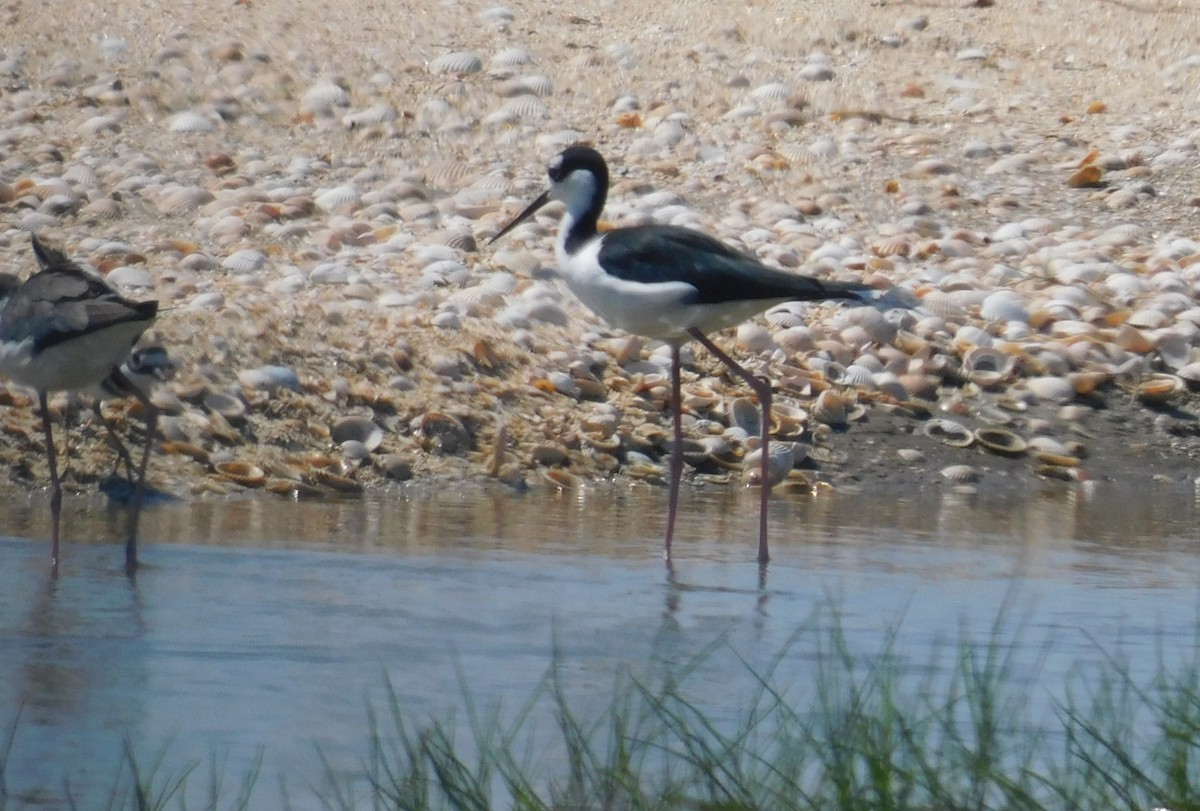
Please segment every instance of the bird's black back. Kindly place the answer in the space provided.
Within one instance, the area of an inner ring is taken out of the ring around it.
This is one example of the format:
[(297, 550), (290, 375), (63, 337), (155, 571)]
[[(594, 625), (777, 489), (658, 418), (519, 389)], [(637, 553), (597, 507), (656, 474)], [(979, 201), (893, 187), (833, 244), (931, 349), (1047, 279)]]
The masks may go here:
[(809, 301), (841, 298), (863, 300), (871, 288), (858, 283), (828, 282), (767, 267), (754, 258), (702, 232), (682, 227), (655, 224), (621, 228), (604, 234), (598, 259), (608, 273), (624, 280), (646, 283), (684, 282), (695, 288), (694, 304), (718, 304), (724, 302), (791, 299)]

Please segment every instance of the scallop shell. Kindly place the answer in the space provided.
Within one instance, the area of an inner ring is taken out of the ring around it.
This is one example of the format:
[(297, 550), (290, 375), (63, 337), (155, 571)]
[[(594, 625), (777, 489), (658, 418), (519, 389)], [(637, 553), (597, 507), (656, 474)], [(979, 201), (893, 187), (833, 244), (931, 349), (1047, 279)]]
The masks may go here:
[(756, 437), (761, 435), (762, 428), (761, 411), (758, 405), (748, 398), (736, 398), (730, 402), (728, 407), (729, 427), (738, 429), (748, 437)]
[(458, 51), (441, 55), (431, 60), (428, 64), (429, 70), (435, 73), (448, 73), (469, 74), (481, 71), (483, 67), (481, 59), (474, 53), (463, 51)]
[(253, 272), (259, 270), (265, 265), (267, 258), (265, 254), (255, 249), (244, 249), (231, 254), (221, 262), (221, 267), (239, 273)]
[(267, 479), (266, 474), (262, 468), (251, 463), (236, 461), (228, 461), (215, 464), (214, 469), (218, 478), (235, 483), (248, 488), (255, 488), (263, 486)]
[(546, 484), (552, 488), (564, 491), (582, 489), (585, 485), (585, 480), (567, 470), (560, 468), (544, 468), (539, 470), (538, 477), (542, 483)]
[(826, 425), (835, 426), (841, 426), (847, 424), (849, 417), (849, 408), (851, 401), (844, 396), (828, 388), (820, 394), (810, 410), (812, 418)]
[(111, 197), (101, 197), (89, 203), (79, 210), (79, 218), (86, 222), (95, 222), (119, 219), (123, 213), (120, 203)]
[(791, 96), (791, 89), (786, 83), (780, 82), (771, 82), (759, 86), (750, 91), (749, 95), (754, 101), (775, 103), (786, 102)]
[(553, 94), (554, 90), (554, 86), (552, 81), (548, 76), (541, 74), (531, 74), (520, 78), (515, 81), (528, 91), (538, 96), (549, 96)]
[(975, 468), (969, 465), (961, 464), (956, 464), (943, 468), (940, 472), (942, 477), (952, 482), (962, 484), (973, 483), (979, 481), (979, 473)]
[(328, 115), (332, 113), (333, 108), (342, 108), (350, 105), (350, 93), (339, 84), (327, 80), (314, 85), (305, 92), (301, 99), (301, 109), (306, 112)]
[[(533, 63), (533, 58), (528, 52), (521, 48), (517, 47), (512, 47), (503, 50), (497, 53), (492, 57), (491, 62), (492, 67), (497, 68), (511, 68)], [(474, 72), (472, 71), (462, 71), (465, 72)]]
[(1027, 323), (1030, 317), (1025, 300), (1020, 294), (1010, 290), (999, 290), (987, 296), (980, 305), (980, 316), (988, 321), (1015, 322)]
[(363, 484), (332, 469), (326, 468), (315, 468), (306, 476), (310, 482), (325, 488), (339, 492), (348, 493), (361, 493), (363, 489)]
[(939, 418), (929, 420), (924, 424), (922, 431), (925, 435), (953, 447), (969, 447), (975, 440), (974, 434), (962, 424), (952, 420)]
[(377, 449), (382, 442), (384, 435), (383, 429), (370, 418), (353, 416), (341, 419), (331, 428), (330, 439), (337, 445), (352, 441), (361, 443), (369, 452)]
[(912, 250), (912, 242), (908, 237), (900, 235), (894, 235), (877, 240), (870, 248), (875, 255), (882, 257), (889, 257), (896, 256), (905, 257), (909, 256)]
[(214, 195), (205, 188), (194, 186), (179, 186), (164, 193), (158, 200), (157, 207), (161, 213), (169, 215), (178, 215), (192, 211), (214, 200)]
[(210, 117), (194, 111), (185, 111), (172, 118), (168, 127), (171, 132), (182, 133), (193, 133), (210, 132), (216, 129), (216, 125)]
[(1171, 400), (1185, 391), (1186, 387), (1184, 379), (1177, 375), (1161, 373), (1156, 373), (1143, 376), (1133, 384), (1124, 387), (1141, 401), (1147, 403), (1161, 403)]
[[(791, 443), (775, 442), (770, 445), (767, 460), (767, 474), (769, 478), (769, 486), (773, 486), (784, 480), (795, 465), (795, 456)], [(750, 486), (762, 486), (762, 459), (763, 451), (760, 447), (745, 456), (742, 461), (742, 480)]]
[(352, 185), (347, 184), (319, 191), (315, 194), (313, 200), (317, 207), (324, 211), (329, 212), (335, 209), (352, 206), (360, 201), (361, 197), (357, 189)]
[(399, 113), (395, 107), (385, 102), (381, 102), (359, 112), (346, 114), (342, 119), (342, 124), (350, 129), (383, 124), (399, 119)]
[(1200, 362), (1191, 362), (1180, 367), (1177, 371), (1178, 376), (1193, 390), (1200, 389)]
[(976, 430), (974, 436), (977, 443), (982, 447), (994, 453), (1004, 456), (1021, 456), (1026, 452), (1027, 444), (1025, 440), (1013, 432), (999, 427), (984, 427)]

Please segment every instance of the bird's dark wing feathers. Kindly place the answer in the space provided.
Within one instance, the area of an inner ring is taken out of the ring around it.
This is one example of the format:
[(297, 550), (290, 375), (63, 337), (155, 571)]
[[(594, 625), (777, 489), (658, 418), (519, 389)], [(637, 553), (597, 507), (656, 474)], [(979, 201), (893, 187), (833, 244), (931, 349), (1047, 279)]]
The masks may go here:
[(860, 299), (858, 293), (869, 291), (868, 287), (851, 283), (823, 282), (814, 278), (765, 267), (755, 259), (702, 232), (676, 226), (646, 225), (619, 229), (605, 234), (599, 253), (599, 260), (609, 273), (622, 279), (650, 283), (683, 282), (695, 288), (694, 304), (710, 304), (734, 301), (770, 300), (822, 300), (834, 298)]
[(67, 261), (36, 273), (14, 291), (0, 313), (0, 339), (18, 341), (33, 337), (35, 351), (123, 323), (145, 321), (148, 326), (157, 314), (157, 301), (136, 302), (123, 298), (102, 279), (86, 272)]

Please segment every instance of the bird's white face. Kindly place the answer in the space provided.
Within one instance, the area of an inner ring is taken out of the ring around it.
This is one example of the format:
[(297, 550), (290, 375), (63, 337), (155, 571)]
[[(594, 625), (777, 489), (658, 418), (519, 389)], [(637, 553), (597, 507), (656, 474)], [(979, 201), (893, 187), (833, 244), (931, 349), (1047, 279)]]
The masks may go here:
[(561, 179), (553, 180), (550, 192), (550, 198), (562, 202), (571, 213), (577, 217), (590, 208), (595, 197), (599, 190), (595, 176), (591, 171), (584, 169), (578, 169), (571, 172)]

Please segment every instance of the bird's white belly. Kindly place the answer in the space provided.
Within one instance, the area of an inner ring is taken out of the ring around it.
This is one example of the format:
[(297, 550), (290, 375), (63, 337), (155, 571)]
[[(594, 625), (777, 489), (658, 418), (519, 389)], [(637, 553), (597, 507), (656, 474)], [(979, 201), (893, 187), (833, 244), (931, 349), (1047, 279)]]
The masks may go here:
[(0, 345), (0, 374), (22, 385), (41, 391), (78, 390), (90, 388), (100, 382), (127, 357), (132, 346), (146, 326), (146, 323), (136, 322), (116, 325), (79, 339), (70, 340), (48, 347), (35, 355), (32, 350), (32, 339), (13, 344)]
[(643, 283), (621, 279), (605, 273), (596, 260), (595, 251), (588, 249), (574, 256), (559, 255), (559, 262), (569, 289), (588, 307), (612, 326), (636, 334), (664, 341), (679, 342), (690, 340), (689, 330), (696, 329), (705, 334), (736, 325), (776, 303), (772, 301), (737, 301), (712, 304), (697, 304), (690, 301), (696, 288), (684, 282)]

